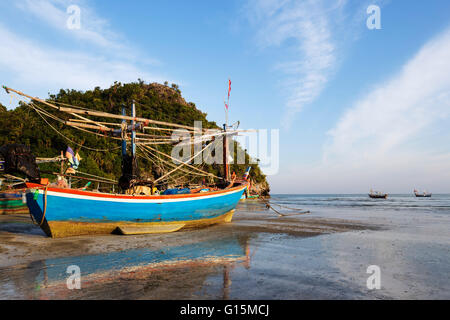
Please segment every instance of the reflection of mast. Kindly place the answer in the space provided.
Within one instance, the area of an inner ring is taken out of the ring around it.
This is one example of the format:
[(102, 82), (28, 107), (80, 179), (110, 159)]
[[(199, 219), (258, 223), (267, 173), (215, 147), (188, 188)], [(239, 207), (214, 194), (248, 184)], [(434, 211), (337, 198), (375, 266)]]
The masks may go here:
[[(230, 263), (232, 264), (228, 264), (224, 265), (223, 270), (223, 297), (224, 301), (229, 299), (230, 290), (232, 282), (230, 272), (234, 267), (234, 263)], [(254, 254), (250, 255), (250, 245), (248, 240), (249, 239), (245, 240), (245, 256), (244, 260), (242, 264), (246, 269), (250, 269), (250, 262), (252, 255)]]
[[(228, 157), (228, 141), (227, 136), (228, 135), (224, 134), (223, 139), (223, 156), (224, 170), (224, 174), (223, 179), (224, 177), (225, 181), (230, 181), (229, 176)], [(228, 131), (227, 130), (227, 124), (223, 124), (224, 132)]]
[(245, 246), (245, 259), (244, 264), (243, 264), (246, 269), (250, 269), (250, 258), (251, 260), (250, 251), (250, 246), (248, 241)]
[(228, 83), (228, 101), (225, 105), (226, 109), (225, 111), (226, 115), (226, 120), (224, 125), (223, 126), (225, 134), (224, 133), (223, 140), (223, 158), (224, 170), (224, 174), (223, 179), (224, 177), (225, 181), (230, 181), (230, 177), (228, 161), (228, 141), (226, 132), (228, 128), (228, 113), (230, 97), (231, 85), (231, 81), (229, 78)]
[[(136, 155), (136, 139), (135, 120), (136, 115), (135, 108), (135, 104), (133, 99), (132, 106), (131, 115), (133, 119), (131, 122), (132, 128), (132, 138), (131, 136), (132, 152), (133, 162), (135, 161)], [(135, 172), (133, 172), (133, 175), (135, 175)]]
[[(123, 297), (123, 286), (141, 286), (144, 280), (147, 284), (144, 293), (140, 291), (126, 298), (135, 299), (145, 297), (150, 298), (161, 297), (161, 294), (181, 299), (185, 299), (191, 297), (203, 287), (208, 286), (207, 279), (211, 274), (219, 277), (223, 276), (223, 288), (217, 288), (217, 294), (224, 299), (231, 299), (232, 271), (236, 266), (250, 268), (250, 260), (256, 252), (250, 246), (249, 235), (232, 235), (223, 238), (206, 241), (196, 242), (180, 245), (165, 245), (159, 248), (170, 248), (170, 255), (164, 250), (137, 249), (120, 252), (112, 252), (93, 255), (70, 257), (63, 257), (30, 263), (23, 269), (11, 269), (6, 275), (7, 280), (17, 282), (15, 286), (25, 299), (67, 299), (77, 297), (91, 297), (98, 298), (98, 294), (107, 293), (109, 297)], [(67, 265), (76, 264), (83, 270), (83, 287), (90, 290), (73, 291), (67, 289), (65, 274)], [(179, 289), (180, 270), (186, 270), (187, 274), (180, 277), (188, 279), (182, 293)], [(115, 261), (120, 269), (110, 269), (109, 261)], [(5, 279), (4, 274), (0, 274), (0, 283)]]
[(229, 298), (230, 287), (232, 282), (230, 276), (230, 265), (228, 264), (224, 266), (223, 281), (223, 298), (224, 300), (228, 300)]
[[(127, 153), (126, 146), (127, 148), (126, 138), (126, 134), (127, 130), (126, 121), (125, 119), (122, 119), (122, 128), (121, 132), (122, 138), (122, 157), (125, 157)], [(125, 106), (122, 106), (122, 115), (125, 116), (126, 116), (126, 111)]]

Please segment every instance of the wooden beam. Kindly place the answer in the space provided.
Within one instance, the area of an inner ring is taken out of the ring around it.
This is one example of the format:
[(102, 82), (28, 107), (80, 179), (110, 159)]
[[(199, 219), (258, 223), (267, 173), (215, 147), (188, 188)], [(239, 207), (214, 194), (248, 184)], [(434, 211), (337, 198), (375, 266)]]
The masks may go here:
[(98, 111), (83, 110), (65, 107), (56, 107), (61, 111), (69, 113), (73, 113), (100, 117), (118, 119), (133, 121), (162, 125), (169, 126), (191, 130), (195, 130), (199, 131), (198, 129), (193, 127), (175, 124), (170, 123), (161, 121), (153, 120), (139, 117), (135, 117), (119, 115)]
[(30, 96), (20, 91), (4, 86), (2, 87), (9, 93), (8, 91), (11, 91), (20, 95), (28, 98), (32, 100), (38, 101), (55, 109), (58, 109), (58, 107), (49, 103), (44, 100), (40, 99), (39, 98)]
[[(89, 110), (84, 110), (73, 108), (58, 106), (51, 104), (44, 100), (34, 97), (28, 95), (20, 91), (4, 86), (3, 87), (7, 92), (11, 91), (28, 98), (42, 103), (53, 108), (63, 112), (66, 112), (73, 115), (78, 114), (95, 116), (109, 118), (127, 120), (140, 122), (149, 123), (172, 127), (185, 129), (193, 131), (203, 131), (194, 127), (176, 124), (166, 122), (137, 117), (133, 117), (108, 113), (99, 111)], [(89, 121), (94, 121), (89, 119), (83, 118), (84, 120)]]
[(71, 126), (79, 127), (83, 128), (94, 129), (102, 131), (105, 131), (109, 132), (114, 130), (114, 129), (107, 127), (102, 127), (98, 125), (94, 125), (83, 123), (76, 122), (70, 121), (65, 121), (65, 124)]

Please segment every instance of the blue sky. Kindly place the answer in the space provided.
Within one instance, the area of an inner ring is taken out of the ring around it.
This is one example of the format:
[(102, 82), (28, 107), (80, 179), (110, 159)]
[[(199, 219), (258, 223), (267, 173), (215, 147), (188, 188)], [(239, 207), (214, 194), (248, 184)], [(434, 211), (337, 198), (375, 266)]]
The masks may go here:
[[(241, 128), (280, 129), (280, 168), (277, 174), (269, 176), (273, 193), (361, 193), (373, 188), (392, 193), (408, 193), (414, 188), (425, 188), (434, 192), (450, 192), (450, 27), (450, 1), (376, 1), (336, 0), (296, 1), (292, 0), (204, 1), (156, 1), (18, 0), (13, 2), (1, 0), (0, 5), (0, 83), (42, 97), (61, 88), (90, 89), (96, 86), (107, 87), (115, 81), (134, 81), (140, 78), (148, 82), (178, 83), (186, 100), (193, 102), (213, 120), (220, 124), (224, 121), (223, 99), (226, 94), (228, 77), (232, 80), (230, 120), (241, 120)], [(372, 4), (379, 5), (381, 12), (381, 30), (369, 30), (366, 25), (367, 7)], [(77, 4), (81, 10), (81, 30), (69, 30), (66, 25), (68, 5)], [(13, 107), (8, 96), (1, 93), (0, 103)]]

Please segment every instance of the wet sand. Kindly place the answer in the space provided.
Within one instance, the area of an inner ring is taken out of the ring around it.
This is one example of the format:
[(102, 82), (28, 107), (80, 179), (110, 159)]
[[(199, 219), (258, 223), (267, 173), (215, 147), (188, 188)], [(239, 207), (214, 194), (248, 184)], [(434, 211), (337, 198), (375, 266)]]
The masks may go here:
[[(450, 282), (448, 278), (450, 263), (448, 228), (450, 222), (448, 218), (411, 216), (409, 221), (398, 215), (394, 218), (386, 212), (360, 215), (356, 212), (347, 210), (328, 212), (324, 210), (313, 211), (309, 214), (279, 217), (258, 201), (248, 201), (239, 204), (232, 222), (197, 230), (181, 231), (169, 234), (122, 236), (111, 235), (99, 236), (85, 236), (57, 239), (48, 238), (26, 215), (0, 216), (0, 299), (403, 299), (450, 299)], [(81, 290), (68, 290), (66, 283), (67, 277), (66, 268), (70, 265), (79, 265), (81, 272)], [(374, 264), (381, 267), (381, 290), (369, 290), (366, 285), (368, 266)]]

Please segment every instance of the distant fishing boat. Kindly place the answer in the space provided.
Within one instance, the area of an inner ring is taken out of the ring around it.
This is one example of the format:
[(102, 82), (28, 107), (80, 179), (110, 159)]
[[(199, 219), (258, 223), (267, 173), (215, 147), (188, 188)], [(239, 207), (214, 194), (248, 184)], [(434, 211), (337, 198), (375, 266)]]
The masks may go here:
[(371, 189), (369, 194), (368, 194), (370, 198), (379, 199), (386, 199), (388, 196), (388, 194), (379, 192), (380, 191), (372, 191), (372, 189)]
[(432, 195), (432, 193), (428, 193), (427, 191), (422, 192), (422, 193), (415, 189), (414, 188), (414, 193), (416, 197), (425, 197), (430, 198)]
[[(173, 232), (185, 228), (199, 227), (231, 221), (236, 206), (248, 184), (249, 167), (241, 179), (237, 179), (235, 174), (229, 175), (227, 136), (237, 135), (238, 130), (233, 130), (225, 123), (223, 131), (213, 134), (206, 134), (188, 141), (187, 145), (202, 142), (203, 149), (187, 161), (181, 161), (150, 147), (151, 144), (173, 144), (169, 134), (159, 136), (142, 132), (136, 138), (136, 131), (143, 129), (150, 124), (165, 127), (146, 127), (151, 130), (162, 130), (170, 132), (181, 128), (199, 133), (199, 128), (136, 117), (135, 104), (132, 102), (131, 117), (127, 116), (124, 107), (121, 115), (79, 108), (65, 105), (59, 106), (10, 88), (4, 87), (8, 94), (11, 91), (31, 100), (30, 107), (44, 119), (49, 113), (34, 103), (38, 102), (59, 112), (63, 112), (78, 117), (69, 121), (58, 119), (63, 123), (77, 129), (106, 137), (113, 137), (122, 142), (122, 175), (118, 182), (89, 174), (88, 178), (74, 175), (81, 159), (78, 154), (68, 147), (65, 155), (55, 159), (62, 162), (60, 173), (52, 173), (58, 176), (58, 183), (49, 184), (47, 179), (36, 179), (39, 174), (34, 157), (30, 168), (36, 167), (37, 174), (32, 181), (26, 181), (26, 203), (34, 220), (49, 237), (57, 237), (96, 234), (136, 234)], [(223, 144), (224, 172), (222, 178), (188, 164), (200, 153), (215, 144), (206, 142), (218, 139)], [(147, 159), (152, 156), (162, 161), (156, 154), (162, 154), (178, 163), (171, 165), (170, 171), (151, 181), (140, 179), (136, 154), (136, 146)], [(164, 187), (173, 173), (188, 172), (187, 167), (197, 175), (217, 179), (216, 183), (198, 187), (172, 188)], [(97, 190), (91, 191), (86, 190), (92, 181), (120, 186), (121, 194), (99, 192), (97, 184)], [(64, 177), (89, 180), (85, 187), (76, 189), (64, 182)], [(114, 128), (119, 123), (98, 122), (85, 116), (118, 119), (122, 120), (119, 130)], [(63, 164), (65, 160), (69, 160), (69, 168), (63, 173)], [(131, 141), (131, 156), (127, 152), (127, 141)], [(23, 146), (14, 145), (9, 149), (14, 150)], [(127, 120), (131, 121), (131, 125), (126, 124)], [(53, 119), (58, 117), (52, 114)]]

